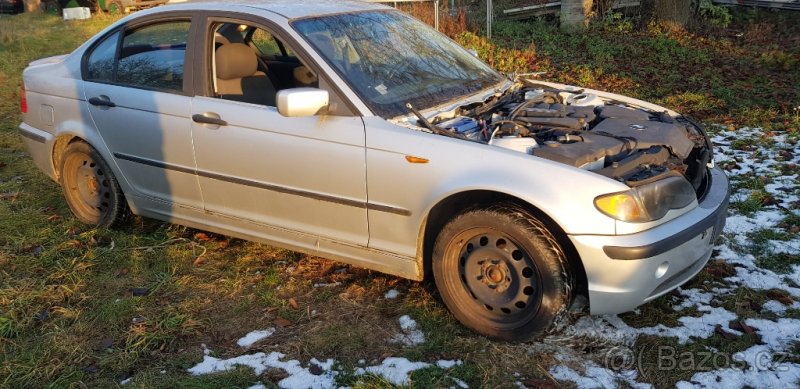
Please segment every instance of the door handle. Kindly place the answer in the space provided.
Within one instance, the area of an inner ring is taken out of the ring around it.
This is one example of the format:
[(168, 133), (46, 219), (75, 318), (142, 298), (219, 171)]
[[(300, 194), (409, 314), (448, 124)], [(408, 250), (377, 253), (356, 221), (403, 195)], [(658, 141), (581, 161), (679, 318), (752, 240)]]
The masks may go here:
[(87, 101), (92, 105), (97, 106), (112, 107), (116, 107), (116, 104), (110, 100), (107, 96), (102, 96), (98, 97), (92, 97)]
[(209, 112), (203, 114), (195, 114), (192, 116), (192, 120), (197, 123), (206, 124), (210, 124), (220, 126), (227, 126), (228, 124), (226, 121), (221, 119), (218, 114)]

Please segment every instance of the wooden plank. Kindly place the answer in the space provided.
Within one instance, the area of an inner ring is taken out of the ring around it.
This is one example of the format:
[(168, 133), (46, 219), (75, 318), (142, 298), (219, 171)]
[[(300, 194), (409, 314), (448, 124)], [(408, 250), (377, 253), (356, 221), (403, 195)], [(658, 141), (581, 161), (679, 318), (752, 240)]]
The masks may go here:
[(762, 0), (713, 0), (714, 3), (731, 6), (751, 6), (756, 7), (777, 9), (796, 10), (800, 10), (800, 0), (774, 0), (770, 1)]

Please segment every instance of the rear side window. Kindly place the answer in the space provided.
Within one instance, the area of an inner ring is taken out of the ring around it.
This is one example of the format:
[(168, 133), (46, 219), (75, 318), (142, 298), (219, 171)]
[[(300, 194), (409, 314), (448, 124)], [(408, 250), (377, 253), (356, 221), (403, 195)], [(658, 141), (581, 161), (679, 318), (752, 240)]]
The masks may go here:
[(106, 38), (100, 45), (96, 46), (88, 58), (87, 64), (88, 76), (89, 80), (104, 82), (113, 82), (114, 66), (119, 37), (119, 31)]
[(120, 84), (162, 90), (181, 91), (183, 86), (184, 63), (187, 39), (189, 34), (190, 21), (166, 23), (144, 27), (126, 35), (121, 48), (117, 67), (116, 82)]
[(172, 92), (179, 92), (183, 90), (185, 56), (190, 27), (190, 21), (177, 21), (150, 25), (126, 32), (120, 45), (120, 33), (118, 32), (108, 37), (89, 54), (86, 64), (88, 81), (107, 82), (134, 87)]

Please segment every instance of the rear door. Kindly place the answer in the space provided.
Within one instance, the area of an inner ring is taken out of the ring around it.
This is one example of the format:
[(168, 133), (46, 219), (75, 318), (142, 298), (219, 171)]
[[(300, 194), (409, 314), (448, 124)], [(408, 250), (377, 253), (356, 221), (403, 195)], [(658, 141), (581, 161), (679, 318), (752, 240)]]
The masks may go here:
[(192, 145), (190, 117), (191, 109), (191, 82), (184, 82), (188, 68), (186, 59), (191, 55), (190, 38), (192, 26), (190, 15), (175, 15), (127, 26), (110, 34), (91, 49), (84, 60), (84, 93), (91, 117), (113, 155), (125, 179), (136, 195), (202, 209), (202, 201), (198, 182), (194, 173), (195, 167)]

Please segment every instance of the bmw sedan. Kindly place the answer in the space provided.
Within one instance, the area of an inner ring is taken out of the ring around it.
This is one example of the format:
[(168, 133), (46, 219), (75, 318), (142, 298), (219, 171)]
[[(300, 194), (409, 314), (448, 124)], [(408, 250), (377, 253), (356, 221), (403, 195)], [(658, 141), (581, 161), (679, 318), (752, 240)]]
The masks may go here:
[(694, 277), (710, 259), (713, 242), (723, 228), (728, 204), (728, 179), (714, 164), (709, 138), (700, 126), (673, 110), (624, 96), (533, 79), (505, 77), (437, 31), (393, 8), (355, 1), (236, 1), (173, 4), (139, 12), (114, 23), (70, 54), (36, 60), (24, 70), (20, 132), (37, 167), (60, 184), (71, 211), (81, 222), (102, 227), (116, 225), (129, 213), (270, 244), (416, 280), (432, 277), (446, 307), (468, 328), (496, 339), (523, 340), (554, 327), (577, 301), (587, 302), (592, 315), (627, 312), (672, 290)]

